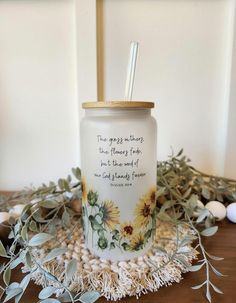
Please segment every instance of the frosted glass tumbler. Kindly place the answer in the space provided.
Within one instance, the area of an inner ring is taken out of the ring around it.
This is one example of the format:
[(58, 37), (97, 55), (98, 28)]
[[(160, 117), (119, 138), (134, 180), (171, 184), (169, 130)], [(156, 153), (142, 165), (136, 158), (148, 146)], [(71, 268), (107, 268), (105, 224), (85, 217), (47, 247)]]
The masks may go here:
[(96, 256), (114, 261), (129, 260), (144, 254), (151, 247), (156, 226), (156, 150), (157, 130), (156, 121), (151, 115), (151, 109), (155, 104), (151, 102), (143, 102), (111, 101), (109, 102), (87, 102), (82, 105), (85, 110), (85, 116), (81, 122), (81, 156), (82, 184), (82, 202), (84, 233), (87, 247)]

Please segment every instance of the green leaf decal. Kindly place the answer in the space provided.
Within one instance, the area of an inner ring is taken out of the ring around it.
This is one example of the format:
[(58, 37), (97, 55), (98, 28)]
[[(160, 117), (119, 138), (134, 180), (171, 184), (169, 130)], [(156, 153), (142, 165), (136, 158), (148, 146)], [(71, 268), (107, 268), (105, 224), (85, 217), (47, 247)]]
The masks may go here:
[(102, 225), (98, 223), (98, 222), (94, 216), (90, 215), (89, 218), (89, 220), (91, 224), (91, 226), (94, 231), (97, 230), (97, 231), (103, 229)]

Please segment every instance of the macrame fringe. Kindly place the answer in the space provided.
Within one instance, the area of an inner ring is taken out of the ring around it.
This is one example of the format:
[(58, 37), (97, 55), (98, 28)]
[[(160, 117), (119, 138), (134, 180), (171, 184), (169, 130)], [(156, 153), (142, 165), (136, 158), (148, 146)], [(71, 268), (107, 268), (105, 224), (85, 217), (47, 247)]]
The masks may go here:
[[(150, 292), (156, 292), (160, 287), (167, 286), (180, 282), (182, 278), (182, 273), (186, 272), (187, 268), (175, 258), (171, 259), (157, 249), (158, 245), (166, 249), (169, 255), (173, 255), (176, 249), (176, 230), (172, 225), (165, 223), (158, 223), (155, 242), (151, 250), (145, 255), (130, 261), (112, 262), (93, 256), (85, 247), (82, 228), (81, 226), (75, 227), (78, 222), (73, 222), (71, 229), (71, 233), (65, 230), (61, 227), (57, 227), (57, 239), (61, 240), (61, 247), (68, 247), (68, 252), (52, 261), (45, 264), (44, 269), (55, 277), (72, 291), (78, 293), (84, 291), (94, 290), (98, 291), (108, 300), (119, 300), (127, 296), (135, 296), (138, 298), (143, 294)], [(182, 247), (178, 255), (185, 260), (186, 264), (191, 265), (192, 261), (197, 258), (198, 252), (189, 245)], [(58, 283), (45, 278), (44, 274), (39, 270), (32, 272), (32, 279), (37, 284), (43, 287), (50, 286), (58, 286)], [(78, 263), (76, 275), (70, 281), (66, 281), (65, 272), (65, 265), (73, 258), (77, 259)], [(35, 258), (41, 260), (55, 245), (55, 243), (48, 243), (39, 250), (34, 251)], [(192, 232), (188, 227), (181, 226), (178, 233), (181, 238)], [(25, 264), (23, 271), (25, 272), (30, 271)], [(61, 292), (57, 291), (56, 295), (59, 296)]]

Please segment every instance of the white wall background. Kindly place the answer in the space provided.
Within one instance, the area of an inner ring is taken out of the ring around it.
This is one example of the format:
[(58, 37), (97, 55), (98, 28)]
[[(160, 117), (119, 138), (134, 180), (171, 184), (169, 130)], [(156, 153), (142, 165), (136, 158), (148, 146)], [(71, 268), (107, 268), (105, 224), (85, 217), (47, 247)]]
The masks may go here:
[[(236, 78), (230, 79), (235, 5), (235, 0), (98, 0), (100, 20), (99, 46), (100, 88), (104, 93), (106, 99), (123, 99), (126, 68), (130, 40), (140, 41), (140, 48), (133, 99), (156, 101), (156, 109), (154, 113), (159, 123), (158, 153), (159, 159), (165, 158), (170, 152), (170, 145), (177, 151), (182, 146), (198, 168), (213, 173), (229, 175), (236, 178), (235, 139), (235, 92), (229, 90)], [(96, 87), (96, 0), (0, 0), (0, 189), (18, 189), (31, 183), (36, 185), (67, 175), (71, 167), (79, 164), (79, 101), (86, 99), (95, 99), (97, 94)], [(232, 72), (236, 73), (236, 66)]]
[(128, 0), (124, 1), (114, 0), (104, 0), (103, 24), (104, 32), (104, 67), (105, 99), (118, 99), (124, 96), (125, 78), (129, 41), (135, 40), (140, 42), (140, 47), (133, 100), (156, 100), (156, 109), (154, 113), (159, 122), (158, 153), (159, 159), (164, 159), (171, 152), (170, 145), (177, 151), (182, 147), (198, 168), (212, 173), (223, 174), (227, 131), (229, 78), (231, 71), (231, 60), (234, 13), (234, 1), (226, 0), (145, 0)]
[(45, 181), (56, 179), (60, 176), (66, 176), (72, 167), (77, 165), (79, 156), (78, 149), (78, 106), (76, 88), (75, 14), (73, 1), (51, 0), (28, 0), (11, 1), (0, 1), (0, 189), (17, 189), (32, 183), (37, 185)]

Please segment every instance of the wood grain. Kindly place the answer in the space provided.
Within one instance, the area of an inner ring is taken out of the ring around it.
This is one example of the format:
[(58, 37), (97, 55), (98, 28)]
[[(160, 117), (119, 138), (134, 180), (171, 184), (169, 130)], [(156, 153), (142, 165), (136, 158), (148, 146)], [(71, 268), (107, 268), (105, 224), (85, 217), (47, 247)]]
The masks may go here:
[[(223, 221), (219, 223), (219, 230), (215, 236), (205, 239), (205, 245), (210, 253), (225, 258), (223, 261), (215, 261), (214, 263), (221, 272), (227, 275), (227, 277), (220, 278), (212, 275), (212, 281), (225, 293), (222, 295), (213, 293), (212, 303), (220, 302), (227, 303), (232, 303), (236, 301), (234, 292), (236, 289), (236, 224), (230, 223), (226, 220)], [(174, 284), (171, 286), (162, 288), (157, 292), (144, 295), (139, 299), (139, 303), (148, 303), (152, 302), (163, 303), (187, 303), (191, 302), (198, 303), (202, 303), (206, 302), (204, 289), (198, 290), (192, 290), (191, 286), (201, 283), (205, 278), (204, 272), (202, 270), (201, 272), (189, 273), (183, 275), (183, 280), (179, 283)], [(23, 298), (22, 303), (34, 303), (38, 302), (37, 295), (41, 288), (31, 283), (31, 284)], [(22, 275), (19, 268), (13, 275), (12, 281), (18, 281), (22, 279)], [(137, 302), (135, 296), (121, 300), (121, 302), (133, 303)], [(97, 302), (102, 303), (108, 302), (103, 298)], [(4, 260), (0, 258), (0, 264)]]
[(141, 109), (150, 108), (154, 108), (154, 104), (155, 105), (153, 102), (141, 101), (111, 101), (107, 100), (109, 101), (87, 102), (82, 103), (82, 108), (86, 109), (99, 108), (108, 108), (131, 109), (137, 109), (137, 108)]

